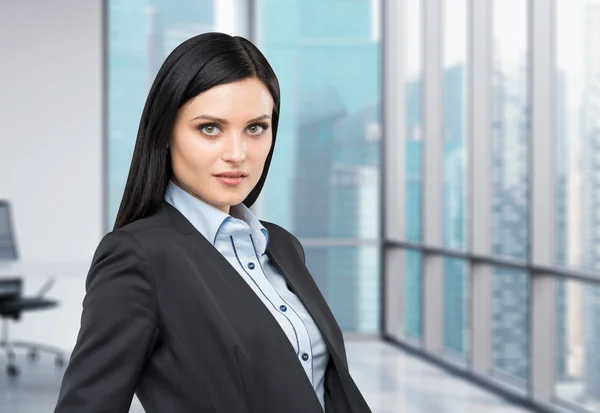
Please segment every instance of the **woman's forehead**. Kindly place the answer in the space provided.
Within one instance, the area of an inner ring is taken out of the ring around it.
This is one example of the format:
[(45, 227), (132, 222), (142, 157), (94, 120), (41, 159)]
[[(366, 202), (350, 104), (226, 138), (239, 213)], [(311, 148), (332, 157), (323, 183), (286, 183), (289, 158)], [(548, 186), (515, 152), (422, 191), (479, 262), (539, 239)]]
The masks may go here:
[(215, 118), (219, 118), (228, 122), (244, 122), (265, 115), (271, 115), (274, 103), (271, 95), (268, 89), (260, 80), (254, 79), (247, 79), (242, 81), (224, 84), (212, 88), (197, 96), (188, 103), (183, 109), (185, 117), (191, 120), (200, 116), (206, 116)]

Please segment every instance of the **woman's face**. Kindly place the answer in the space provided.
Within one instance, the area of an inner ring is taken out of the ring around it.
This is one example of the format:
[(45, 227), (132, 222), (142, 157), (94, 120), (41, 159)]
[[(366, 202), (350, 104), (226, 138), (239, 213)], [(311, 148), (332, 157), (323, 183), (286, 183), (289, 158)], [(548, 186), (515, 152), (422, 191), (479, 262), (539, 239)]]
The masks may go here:
[(261, 176), (272, 142), (271, 116), (274, 103), (271, 95), (265, 85), (255, 77), (240, 81), (216, 86), (197, 96), (179, 110), (174, 125), (170, 146), (174, 182), (192, 195), (229, 214), (230, 206), (239, 204), (249, 195)]

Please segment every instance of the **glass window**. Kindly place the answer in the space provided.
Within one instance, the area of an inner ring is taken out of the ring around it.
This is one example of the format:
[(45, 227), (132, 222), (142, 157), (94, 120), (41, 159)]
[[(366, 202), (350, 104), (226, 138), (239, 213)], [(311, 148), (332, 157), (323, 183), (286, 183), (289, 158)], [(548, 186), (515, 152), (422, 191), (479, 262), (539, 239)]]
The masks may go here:
[(444, 245), (450, 248), (466, 248), (466, 242), (466, 178), (467, 104), (467, 21), (467, 0), (445, 0), (444, 5), (444, 28), (443, 103), (444, 146), (443, 153), (444, 170), (443, 174), (444, 180)]
[(422, 335), (422, 283), (422, 254), (420, 251), (406, 250), (405, 255), (405, 323), (406, 329), (405, 333), (408, 338), (416, 339), (420, 339)]
[(141, 115), (148, 92), (158, 70), (170, 52), (183, 41), (198, 34), (215, 30), (239, 35), (238, 27), (244, 27), (243, 9), (241, 0), (181, 0), (174, 3), (164, 0), (133, 0), (129, 1), (109, 0), (107, 6), (108, 33), (106, 58), (107, 62), (107, 178), (107, 230), (111, 230), (118, 210), (128, 173)]
[[(493, 202), (492, 225), (493, 253), (514, 259), (526, 260), (528, 252), (528, 169), (529, 128), (528, 29), (528, 0), (509, 1), (493, 0), (493, 17), (492, 112), (492, 145)], [(493, 274), (493, 311), (492, 328), (493, 364), (495, 373), (516, 385), (525, 385), (529, 376), (529, 294), (527, 273), (505, 268), (496, 268)]]
[(468, 354), (468, 329), (469, 287), (467, 265), (465, 260), (453, 258), (444, 258), (444, 322), (443, 326), (444, 330), (444, 347), (452, 353), (463, 357)]
[[(600, 267), (600, 182), (600, 66), (600, 0), (556, 0), (556, 56), (557, 60), (556, 97), (557, 183), (556, 222), (556, 261), (558, 265), (597, 271)], [(597, 350), (600, 345), (600, 286), (572, 280), (559, 280), (557, 290), (557, 311), (556, 394), (559, 398), (594, 412), (600, 412), (600, 355)]]
[(600, 357), (597, 352), (600, 347), (600, 285), (594, 285), (572, 280), (561, 280), (558, 284), (557, 328), (556, 375), (555, 393), (561, 399), (576, 404), (587, 409), (592, 412), (600, 412)]
[(528, 38), (528, 28), (527, 19), (528, 1), (524, 0), (517, 1), (493, 0), (493, 70), (492, 101), (493, 163), (493, 248), (495, 254), (522, 260), (527, 259), (528, 233), (528, 175), (529, 121)]
[(322, 293), (327, 299), (329, 305), (341, 329), (345, 332), (370, 333), (374, 334), (379, 331), (380, 314), (379, 301), (379, 255), (377, 247), (305, 247), (306, 261), (309, 269)]
[(422, 183), (422, 97), (422, 50), (421, 46), (422, 32), (422, 0), (406, 0), (406, 23), (407, 27), (406, 52), (407, 59), (405, 93), (405, 161), (406, 187), (405, 223), (407, 241), (421, 242), (422, 234), (422, 205), (421, 201)]
[[(302, 0), (262, 0), (257, 3), (257, 44), (269, 60), (279, 79), (282, 96), (276, 151), (271, 166), (271, 172), (256, 206), (257, 214), (262, 218), (283, 226), (303, 241), (319, 239), (335, 244), (335, 240), (348, 239), (372, 241), (375, 249), (379, 237), (380, 187), (379, 177), (381, 130), (381, 45), (378, 26), (380, 9), (376, 1)], [(367, 253), (362, 257), (350, 257), (349, 252), (363, 249), (325, 248), (321, 251), (312, 250), (312, 265), (322, 262), (314, 274), (324, 288), (325, 298), (340, 318), (349, 317), (342, 325), (346, 331), (374, 331), (379, 326), (371, 316), (362, 321), (351, 315), (362, 308), (377, 308), (378, 273), (377, 268), (378, 254)], [(373, 269), (369, 276), (374, 281), (368, 285), (361, 282), (361, 266), (351, 264), (368, 257), (374, 261), (363, 266)], [(343, 293), (331, 287), (346, 282)]]
[(492, 325), (493, 362), (495, 372), (503, 378), (516, 385), (523, 385), (529, 376), (529, 281), (527, 273), (507, 268), (495, 268), (493, 275), (493, 285), (492, 292), (493, 296)]
[(600, 213), (600, 179), (600, 85), (600, 0), (556, 0), (557, 56), (556, 98), (557, 179), (556, 232), (557, 263), (562, 266), (576, 267), (594, 271), (600, 269)]

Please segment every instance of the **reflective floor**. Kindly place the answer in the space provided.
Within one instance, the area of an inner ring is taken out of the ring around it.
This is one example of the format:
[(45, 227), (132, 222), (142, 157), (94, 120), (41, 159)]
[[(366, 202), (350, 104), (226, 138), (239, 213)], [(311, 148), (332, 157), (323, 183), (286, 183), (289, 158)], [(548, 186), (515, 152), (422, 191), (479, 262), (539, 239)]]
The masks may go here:
[[(374, 413), (404, 413), (408, 412), (431, 413), (467, 413), (471, 412), (502, 413), (526, 412), (526, 410), (513, 406), (494, 395), (398, 349), (382, 342), (348, 339), (347, 346), (351, 373), (365, 396)], [(52, 413), (58, 392), (63, 371), (55, 368), (51, 357), (43, 357), (34, 363), (30, 362), (21, 354), (17, 361), (22, 370), (20, 376), (16, 381), (8, 380), (4, 372), (5, 358), (0, 356), (0, 413)], [(138, 401), (134, 400), (130, 413), (144, 413)]]
[(505, 400), (465, 380), (452, 375), (439, 368), (386, 343), (377, 341), (357, 341), (347, 341), (347, 349), (351, 373), (369, 405), (374, 413), (404, 413), (408, 412), (429, 413), (507, 413), (528, 412), (529, 410), (510, 404)]

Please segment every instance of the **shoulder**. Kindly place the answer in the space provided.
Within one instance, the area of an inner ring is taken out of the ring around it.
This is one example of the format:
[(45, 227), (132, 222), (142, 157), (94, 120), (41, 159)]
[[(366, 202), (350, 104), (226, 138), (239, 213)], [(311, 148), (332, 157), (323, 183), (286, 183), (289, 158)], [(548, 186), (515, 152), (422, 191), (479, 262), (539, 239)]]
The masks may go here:
[(266, 228), (270, 235), (278, 239), (282, 238), (286, 240), (291, 241), (299, 242), (295, 236), (290, 232), (284, 228), (279, 225), (266, 221), (260, 219), (260, 223)]
[(169, 217), (167, 203), (162, 203), (154, 212), (143, 218), (141, 218), (122, 227), (117, 230), (129, 233), (135, 236), (139, 236), (144, 234), (163, 231), (165, 229), (173, 228), (172, 222)]
[(107, 234), (111, 238), (122, 243), (145, 250), (151, 255), (155, 252), (159, 251), (164, 248), (166, 244), (172, 244), (173, 240), (179, 233), (175, 227), (168, 213), (168, 208), (163, 204), (153, 213), (146, 217), (137, 220)]
[(93, 259), (93, 264), (96, 264), (111, 257), (124, 259), (127, 258), (131, 258), (146, 262), (146, 254), (138, 239), (129, 232), (123, 229), (118, 229), (105, 234), (102, 238), (95, 252)]
[(164, 213), (157, 211), (149, 216), (135, 221), (115, 230), (110, 231), (103, 236), (96, 250), (93, 261), (96, 262), (108, 256), (117, 256), (121, 257), (125, 256), (143, 261), (148, 261), (147, 257), (152, 256), (153, 251), (159, 250), (163, 248), (165, 243), (170, 242), (174, 236), (175, 230), (168, 220), (165, 220)]
[(297, 250), (297, 251), (304, 261), (305, 259), (305, 255), (303, 247), (301, 243), (296, 236), (284, 228), (276, 224), (266, 221), (260, 220), (261, 224), (266, 228), (269, 233), (269, 243), (273, 242), (278, 244), (282, 243), (287, 244)]

